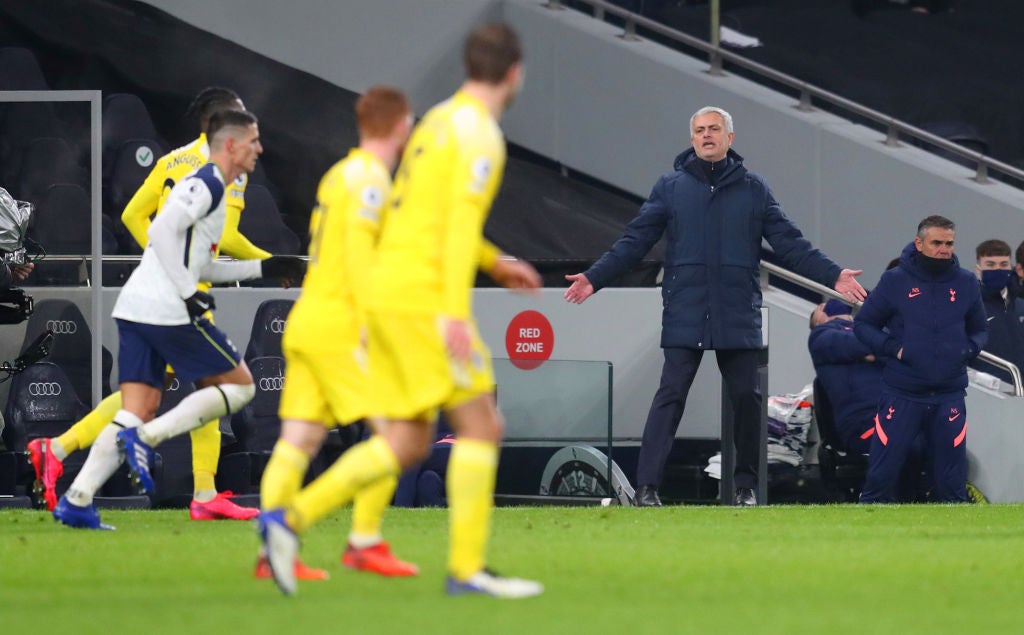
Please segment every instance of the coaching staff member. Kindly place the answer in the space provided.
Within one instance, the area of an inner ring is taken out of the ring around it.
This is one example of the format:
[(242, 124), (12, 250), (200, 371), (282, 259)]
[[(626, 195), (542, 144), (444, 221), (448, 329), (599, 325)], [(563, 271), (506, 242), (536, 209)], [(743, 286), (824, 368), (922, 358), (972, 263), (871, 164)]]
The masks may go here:
[(762, 346), (759, 265), (762, 239), (766, 239), (789, 269), (843, 293), (849, 300), (863, 300), (864, 290), (854, 277), (862, 271), (842, 269), (810, 244), (785, 215), (763, 179), (745, 168), (742, 157), (730, 148), (734, 138), (732, 115), (718, 107), (703, 107), (690, 118), (691, 147), (676, 157), (673, 171), (661, 177), (622, 237), (586, 272), (565, 277), (572, 282), (564, 298), (578, 304), (638, 263), (662, 236), (667, 240), (662, 293), (664, 301), (661, 344), (665, 359), (659, 387), (648, 414), (639, 457), (637, 503), (642, 506), (660, 506), (657, 490), (684, 409), (685, 401), (705, 350), (714, 350), (735, 415), (737, 461), (735, 471), (736, 505), (756, 505), (755, 487), (757, 470), (761, 397), (757, 383), (758, 354)]
[(932, 500), (966, 503), (967, 458), (966, 453), (967, 414), (964, 401), (968, 380), (966, 366), (984, 347), (989, 335), (979, 282), (973, 273), (962, 269), (953, 251), (955, 226), (949, 219), (935, 215), (920, 221), (916, 238), (902, 252), (899, 266), (885, 272), (855, 318), (854, 334), (877, 355), (888, 358), (882, 376), (883, 389), (875, 420), (875, 430), (861, 502), (879, 503), (894, 502), (893, 490), (909, 448), (918, 431), (924, 431), (932, 467)]

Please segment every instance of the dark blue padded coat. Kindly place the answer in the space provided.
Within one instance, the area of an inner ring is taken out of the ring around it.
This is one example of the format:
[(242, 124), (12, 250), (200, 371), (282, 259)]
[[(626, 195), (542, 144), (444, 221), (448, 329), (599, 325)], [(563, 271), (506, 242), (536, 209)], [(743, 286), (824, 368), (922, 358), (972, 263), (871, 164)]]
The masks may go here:
[[(989, 339), (983, 350), (1017, 365), (1019, 370), (1024, 371), (1024, 298), (1013, 296), (1011, 291), (1005, 301), (999, 292), (982, 287), (982, 300), (986, 311), (989, 330)], [(999, 377), (1004, 381), (1011, 382), (1012, 378), (1009, 372), (980, 360), (975, 360), (970, 366)]]
[(713, 187), (700, 165), (702, 161), (691, 147), (676, 158), (673, 172), (661, 176), (637, 216), (627, 226), (623, 236), (584, 274), (597, 291), (637, 264), (663, 235), (666, 239), (661, 346), (700, 349), (753, 349), (762, 347), (759, 267), (762, 239), (766, 240), (790, 270), (830, 287), (834, 284), (842, 269), (809, 243), (782, 211), (764, 180), (744, 167), (742, 157), (730, 149), (721, 177)]
[[(982, 302), (979, 282), (973, 273), (960, 268), (955, 254), (953, 266), (938, 275), (930, 274), (918, 264), (916, 247), (912, 241), (902, 252), (899, 266), (885, 272), (855, 317), (855, 334), (878, 356), (888, 358), (882, 375), (884, 385), (898, 394), (927, 401), (940, 400), (956, 393), (964, 394), (967, 383), (966, 363), (977, 356), (986, 343), (988, 335), (985, 310)], [(896, 359), (899, 348), (903, 349), (902, 359)]]
[(844, 443), (843, 450), (849, 450), (857, 445), (857, 439), (866, 431), (873, 428), (873, 419), (877, 411), (882, 384), (883, 363), (879, 361), (868, 362), (865, 358), (873, 352), (853, 333), (853, 322), (838, 317), (811, 329), (808, 341), (808, 347), (817, 378), (824, 388), (832, 405), (837, 429)]

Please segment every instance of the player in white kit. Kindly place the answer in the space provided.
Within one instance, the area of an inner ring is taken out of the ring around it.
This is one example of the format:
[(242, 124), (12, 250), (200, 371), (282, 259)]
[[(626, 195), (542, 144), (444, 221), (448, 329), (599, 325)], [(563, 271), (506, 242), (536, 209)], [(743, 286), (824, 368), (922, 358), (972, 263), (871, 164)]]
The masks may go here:
[[(291, 256), (223, 263), (214, 259), (225, 221), (224, 184), (252, 171), (262, 150), (256, 118), (250, 112), (226, 110), (213, 116), (208, 128), (211, 161), (175, 185), (150, 228), (149, 239), (140, 264), (123, 287), (112, 312), (119, 331), (118, 371), (123, 407), (95, 441), (81, 471), (52, 513), (64, 525), (79, 528), (112, 529), (101, 523), (92, 498), (124, 459), (143, 492), (152, 493), (154, 486), (150, 472), (155, 444), (193, 429), (206, 422), (239, 411), (255, 393), (252, 377), (234, 345), (203, 314), (214, 308), (213, 296), (197, 288), (198, 281), (227, 282), (264, 277), (285, 278), (292, 284), (300, 284), (305, 268), (303, 260)], [(159, 418), (153, 419), (161, 398), (166, 364), (172, 365), (181, 382), (195, 382), (198, 390)]]

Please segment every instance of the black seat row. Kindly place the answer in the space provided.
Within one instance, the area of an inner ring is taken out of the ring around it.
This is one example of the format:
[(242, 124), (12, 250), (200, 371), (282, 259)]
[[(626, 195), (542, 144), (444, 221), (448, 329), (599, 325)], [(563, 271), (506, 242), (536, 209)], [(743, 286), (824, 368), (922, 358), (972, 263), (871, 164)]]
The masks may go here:
[[(34, 364), (13, 379), (5, 413), (4, 444), (18, 459), (17, 481), (24, 492), (31, 485), (32, 473), (23, 453), (29, 440), (60, 435), (88, 412), (91, 392), (89, 357), (90, 330), (77, 306), (66, 300), (44, 300), (39, 302), (26, 330), (26, 343), (47, 328), (54, 331), (55, 339), (48, 359)], [(262, 303), (254, 315), (249, 342), (244, 356), (256, 384), (256, 397), (239, 412), (221, 421), (223, 452), (218, 477), (218, 488), (244, 494), (257, 494), (262, 472), (280, 432), (278, 409), (285, 366), (281, 351), (281, 339), (288, 313), (293, 305), (292, 300), (269, 300)], [(192, 494), (191, 444), (187, 434), (164, 442), (158, 449), (161, 467), (157, 476), (158, 486), (153, 505), (186, 505)], [(331, 432), (324, 450), (313, 463), (308, 477), (312, 478), (324, 469), (345, 449), (360, 439), (363, 428), (355, 426)], [(174, 380), (164, 393), (159, 414), (167, 411), (192, 392), (194, 388)], [(58, 484), (58, 495), (62, 494), (74, 479), (84, 462), (85, 452), (77, 452), (65, 462), (65, 472)], [(131, 494), (122, 475), (117, 475), (102, 491), (105, 496), (125, 496)], [(109, 388), (109, 353), (104, 349), (104, 387)]]

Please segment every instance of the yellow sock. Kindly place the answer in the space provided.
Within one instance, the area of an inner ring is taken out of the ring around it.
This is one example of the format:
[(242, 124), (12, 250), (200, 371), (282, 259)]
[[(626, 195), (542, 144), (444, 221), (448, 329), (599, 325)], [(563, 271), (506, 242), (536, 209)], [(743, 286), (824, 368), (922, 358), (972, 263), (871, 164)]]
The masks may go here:
[(493, 443), (469, 439), (460, 439), (454, 444), (449, 461), (447, 476), (447, 491), (450, 518), (449, 573), (458, 580), (464, 581), (484, 568), (487, 543), (489, 537), (499, 448)]
[(301, 489), (302, 483), (309, 466), (310, 460), (306, 453), (297, 447), (283, 440), (278, 440), (263, 474), (260, 490), (261, 498), (261, 506), (264, 510), (285, 507), (291, 504), (297, 492)]
[(286, 516), (287, 523), (298, 533), (302, 533), (320, 519), (353, 499), (357, 493), (377, 480), (388, 476), (397, 478), (400, 468), (397, 458), (386, 441), (378, 436), (373, 436), (368, 441), (358, 444), (347, 452), (316, 480), (298, 494)]
[(208, 502), (216, 498), (216, 493), (215, 474), (207, 471), (193, 471), (194, 491), (193, 499), (198, 502)]
[[(375, 542), (381, 540), (381, 528), (384, 514), (392, 499), (397, 486), (398, 476), (387, 476), (376, 481), (358, 492), (354, 499), (351, 533), (368, 542)], [(376, 537), (376, 541), (370, 540)]]
[(121, 393), (119, 391), (110, 395), (101, 401), (97, 407), (61, 435), (55, 439), (68, 454), (78, 450), (90, 447), (103, 429), (112, 422), (114, 416), (122, 407)]
[(194, 492), (199, 493), (205, 493), (209, 495), (196, 498), (210, 498), (216, 493), (215, 476), (217, 471), (221, 447), (221, 434), (219, 428), (219, 420), (213, 420), (190, 432), (192, 451), (192, 461), (194, 484)]

